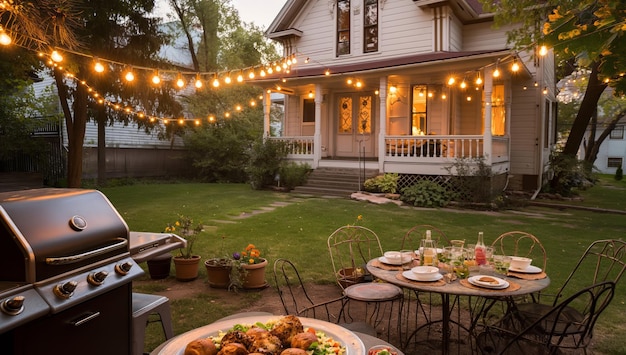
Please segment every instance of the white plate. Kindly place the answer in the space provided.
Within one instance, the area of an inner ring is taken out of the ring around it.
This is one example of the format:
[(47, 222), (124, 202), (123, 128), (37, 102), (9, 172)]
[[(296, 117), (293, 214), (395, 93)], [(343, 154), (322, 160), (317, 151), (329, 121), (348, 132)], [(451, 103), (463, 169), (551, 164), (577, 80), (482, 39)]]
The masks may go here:
[(442, 279), (443, 275), (438, 273), (431, 279), (429, 280), (421, 280), (417, 279), (416, 275), (410, 270), (406, 271), (405, 271), (401, 274), (406, 278), (414, 281), (423, 282), (433, 282)]
[(407, 263), (411, 261), (411, 259), (407, 257), (408, 258), (403, 258), (404, 262), (392, 262), (388, 259), (386, 257), (382, 256), (377, 259), (383, 263), (391, 265), (401, 265), (405, 263)]
[[(503, 289), (508, 287), (509, 283), (505, 280), (501, 279), (497, 277), (485, 275), (477, 275), (469, 278), (468, 281), (470, 284), (481, 287), (493, 289)], [(482, 277), (488, 277), (492, 278), (497, 281), (498, 281), (498, 284), (494, 284), (486, 282), (483, 282), (479, 280)]]
[(534, 274), (541, 273), (542, 271), (542, 269), (538, 267), (531, 265), (524, 269), (519, 269), (510, 267), (509, 270), (510, 271), (521, 273)]
[[(278, 320), (283, 316), (273, 315), (271, 316), (252, 316), (223, 320), (192, 330), (177, 336), (170, 340), (156, 355), (184, 355), (185, 348), (189, 342), (198, 339), (217, 335), (219, 331), (227, 331), (237, 324), (253, 324), (257, 322), (265, 323), (271, 320)], [(310, 327), (323, 332), (328, 336), (341, 343), (346, 349), (346, 355), (366, 355), (366, 350), (362, 340), (352, 332), (347, 329), (332, 323), (327, 322), (311, 318), (299, 317), (304, 328)]]

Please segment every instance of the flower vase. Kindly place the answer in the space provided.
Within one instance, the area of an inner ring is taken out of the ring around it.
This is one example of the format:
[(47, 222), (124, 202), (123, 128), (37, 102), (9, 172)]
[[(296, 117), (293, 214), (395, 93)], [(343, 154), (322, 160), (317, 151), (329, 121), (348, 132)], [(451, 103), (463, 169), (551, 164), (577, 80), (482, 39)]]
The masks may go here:
[(231, 262), (227, 259), (211, 259), (205, 261), (205, 266), (207, 271), (207, 275), (208, 281), (210, 287), (215, 288), (225, 289), (229, 287), (230, 283), (230, 277), (232, 266)]
[(199, 263), (201, 259), (199, 255), (195, 255), (190, 258), (185, 258), (177, 256), (173, 258), (175, 266), (176, 279), (183, 282), (195, 280), (198, 276), (199, 267)]
[(252, 289), (263, 288), (268, 285), (266, 281), (265, 276), (266, 267), (268, 263), (267, 259), (262, 259), (261, 263), (253, 264), (242, 264), (241, 267), (243, 270), (241, 271), (242, 275), (241, 276), (243, 281), (241, 286), (245, 289)]

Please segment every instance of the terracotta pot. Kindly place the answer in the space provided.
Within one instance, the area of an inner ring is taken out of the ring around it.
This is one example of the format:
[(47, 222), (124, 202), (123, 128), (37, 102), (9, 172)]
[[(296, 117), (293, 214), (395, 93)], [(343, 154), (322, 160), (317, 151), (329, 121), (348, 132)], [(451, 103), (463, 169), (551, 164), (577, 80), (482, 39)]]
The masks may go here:
[(162, 279), (167, 278), (170, 274), (171, 263), (172, 257), (171, 253), (164, 253), (166, 254), (159, 255), (147, 261), (147, 265), (151, 279)]
[(342, 287), (345, 288), (355, 284), (360, 283), (364, 281), (364, 276), (356, 272), (355, 268), (345, 268), (338, 271), (339, 276), (338, 280)]
[(195, 280), (198, 276), (199, 268), (199, 264), (201, 259), (199, 255), (195, 255), (190, 258), (175, 257), (173, 258), (175, 266), (176, 274), (176, 279), (179, 281), (190, 281)]
[(251, 289), (262, 288), (267, 287), (267, 283), (265, 277), (265, 273), (268, 262), (265, 258), (263, 261), (257, 264), (242, 264), (240, 268), (244, 269), (241, 276), (243, 281), (242, 285), (244, 289)]
[(219, 288), (224, 289), (229, 287), (230, 283), (230, 277), (232, 266), (227, 259), (211, 259), (204, 262), (206, 268), (209, 286), (213, 288)]

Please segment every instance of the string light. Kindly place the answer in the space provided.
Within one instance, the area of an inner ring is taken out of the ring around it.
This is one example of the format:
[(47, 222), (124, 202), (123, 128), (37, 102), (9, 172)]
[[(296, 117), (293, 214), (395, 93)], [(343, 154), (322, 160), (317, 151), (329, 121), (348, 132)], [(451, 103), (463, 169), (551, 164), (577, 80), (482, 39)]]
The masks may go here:
[(96, 56), (94, 59), (94, 71), (98, 72), (96, 73), (100, 73), (104, 72), (105, 69), (103, 65), (98, 59)]
[(124, 77), (126, 81), (130, 82), (134, 81), (135, 77), (133, 71), (132, 73), (132, 68), (131, 66), (126, 72)]
[(62, 61), (63, 61), (63, 57), (58, 51), (54, 50), (53, 50), (50, 57), (54, 62), (58, 63)]
[(154, 75), (153, 75), (151, 80), (153, 84), (157, 85), (160, 84), (161, 80), (160, 76), (159, 75), (158, 71), (155, 71)]
[(548, 51), (546, 46), (545, 45), (541, 45), (543, 46), (540, 46), (539, 52), (540, 56), (544, 56), (547, 55)]
[(12, 41), (11, 37), (7, 34), (5, 32), (2, 26), (0, 26), (0, 44), (5, 45), (10, 45)]
[(179, 88), (183, 88), (185, 85), (185, 81), (183, 79), (181, 74), (179, 73), (177, 78), (176, 85)]
[(520, 68), (516, 58), (514, 58), (513, 65), (512, 63), (511, 69), (514, 73), (518, 72)]
[(475, 81), (476, 85), (480, 85), (484, 82), (483, 81), (480, 75), (480, 72), (477, 72), (477, 76)]
[(196, 79), (194, 84), (197, 89), (198, 89), (202, 88), (203, 84), (201, 79), (199, 75), (196, 75)]

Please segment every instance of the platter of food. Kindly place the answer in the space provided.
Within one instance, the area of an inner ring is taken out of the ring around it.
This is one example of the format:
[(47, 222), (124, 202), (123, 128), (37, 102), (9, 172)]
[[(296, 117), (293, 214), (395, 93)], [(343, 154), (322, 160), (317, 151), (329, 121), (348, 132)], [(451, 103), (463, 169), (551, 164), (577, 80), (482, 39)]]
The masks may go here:
[(349, 330), (338, 325), (320, 320), (303, 317), (270, 315), (272, 316), (247, 316), (222, 320), (184, 333), (170, 340), (157, 352), (151, 355), (215, 355), (221, 347), (228, 347), (232, 354), (265, 353), (269, 350), (276, 354), (297, 355), (301, 353), (298, 349), (316, 347), (316, 354), (365, 355), (366, 349), (361, 339)]

